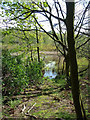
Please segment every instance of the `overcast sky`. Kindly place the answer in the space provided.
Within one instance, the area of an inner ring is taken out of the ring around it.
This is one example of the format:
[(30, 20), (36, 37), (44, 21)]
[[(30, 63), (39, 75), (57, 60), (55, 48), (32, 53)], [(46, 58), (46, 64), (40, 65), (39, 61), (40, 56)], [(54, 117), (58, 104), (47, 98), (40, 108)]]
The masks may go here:
[[(84, 5), (82, 4), (82, 2), (86, 4), (89, 2), (89, 0), (81, 0), (80, 4), (76, 4), (76, 9), (75, 9), (75, 13), (79, 13), (79, 16), (78, 17), (76, 17), (77, 20), (79, 20), (81, 16), (82, 11), (84, 9)], [(48, 22), (43, 22), (41, 23), (47, 31), (50, 31), (51, 29)], [(0, 17), (0, 28), (4, 28), (5, 24), (3, 23), (3, 19), (7, 18), (4, 16), (4, 17)], [(64, 0), (57, 0), (60, 1), (61, 4), (61, 6), (63, 10), (64, 11), (66, 12), (66, 6), (65, 6), (65, 2), (63, 2)], [(38, 14), (38, 17), (39, 18), (38, 21), (46, 20), (46, 18), (43, 15)], [(53, 0), (47, 0), (50, 3), (50, 5), (53, 5), (54, 6), (53, 4)], [(53, 11), (52, 12), (54, 15), (56, 15), (56, 12), (55, 9), (53, 9)], [(57, 23), (57, 20), (53, 18), (53, 23), (55, 24), (55, 23)], [(0, 14), (2, 14), (2, 9), (0, 8)], [(12, 27), (13, 25), (7, 24)], [(3, 0), (3, 1), (8, 1), (8, 0)], [(68, 1), (72, 1), (72, 0), (68, 0)], [(76, 1), (80, 1), (80, 0), (76, 0)], [(41, 0), (41, 1), (44, 1), (44, 0)], [(16, 23), (13, 21), (13, 23)], [(11, 0), (12, 2), (13, 0)], [(16, 0), (14, 0), (15, 2)], [(19, 1), (19, 0), (16, 1)], [(22, 1), (22, 0), (21, 0)], [(24, 0), (25, 1), (25, 0)], [(28, 0), (29, 1), (29, 0)], [(86, 2), (87, 2), (87, 3)], [(63, 7), (62, 6), (63, 6)], [(54, 8), (54, 7), (53, 8)]]

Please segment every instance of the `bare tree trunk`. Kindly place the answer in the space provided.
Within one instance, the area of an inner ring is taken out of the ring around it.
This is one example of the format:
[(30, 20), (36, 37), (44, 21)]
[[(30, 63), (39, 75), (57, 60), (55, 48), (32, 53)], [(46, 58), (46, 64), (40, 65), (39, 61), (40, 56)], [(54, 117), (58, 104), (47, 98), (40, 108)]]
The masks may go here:
[[(37, 46), (39, 44), (38, 35), (38, 31), (36, 26), (36, 34), (37, 42)], [(39, 47), (37, 47), (37, 52), (38, 58), (38, 62), (40, 62), (40, 56), (39, 51)]]
[(58, 71), (57, 69), (58, 74), (60, 74), (59, 67), (61, 58), (62, 57), (58, 56), (59, 57), (58, 64)]
[(63, 76), (64, 73), (65, 64), (64, 66), (65, 60), (65, 58), (63, 61), (62, 73)]
[(69, 55), (68, 52), (65, 58), (66, 66), (66, 68), (65, 69), (67, 81), (67, 83), (68, 87), (71, 83), (69, 73)]
[(67, 38), (69, 54), (70, 66), (71, 78), (71, 82), (72, 92), (73, 100), (74, 104), (77, 117), (78, 120), (86, 120), (86, 116), (84, 115), (83, 106), (80, 96), (79, 82), (78, 77), (78, 69), (76, 55), (75, 47), (74, 34), (74, 4), (76, 3), (72, 2), (66, 2), (67, 12), (66, 24), (67, 30)]

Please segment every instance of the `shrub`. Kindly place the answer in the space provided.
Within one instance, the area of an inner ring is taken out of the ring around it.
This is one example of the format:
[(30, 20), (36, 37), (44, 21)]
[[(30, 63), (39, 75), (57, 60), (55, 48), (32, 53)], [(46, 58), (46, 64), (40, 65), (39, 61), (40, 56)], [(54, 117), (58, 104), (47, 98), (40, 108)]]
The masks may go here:
[(26, 57), (28, 58), (24, 60), (22, 60), (22, 55), (16, 56), (11, 55), (9, 50), (5, 49), (7, 50), (2, 50), (2, 71), (3, 79), (2, 84), (3, 88), (2, 86), (2, 91), (3, 95), (11, 95), (20, 94), (20, 92), (24, 90), (24, 88), (28, 86), (30, 84), (37, 84), (41, 82), (42, 75), (43, 61), (39, 62), (36, 59), (33, 61), (30, 60), (30, 57)]
[(18, 94), (22, 91), (25, 86), (28, 85), (28, 81), (25, 71), (25, 67), (22, 60), (21, 61), (21, 56), (11, 56), (9, 51), (7, 50), (2, 50), (2, 77), (3, 75), (2, 79), (3, 77), (2, 83), (3, 87), (2, 91), (3, 95), (7, 95)]
[(26, 63), (26, 75), (29, 77), (29, 81), (31, 82), (28, 83), (32, 84), (36, 84), (40, 82), (41, 82), (42, 79), (41, 79), (43, 75), (42, 76), (42, 71), (43, 65), (44, 67), (43, 61), (38, 62), (35, 58), (33, 61), (30, 61), (30, 59), (28, 56)]

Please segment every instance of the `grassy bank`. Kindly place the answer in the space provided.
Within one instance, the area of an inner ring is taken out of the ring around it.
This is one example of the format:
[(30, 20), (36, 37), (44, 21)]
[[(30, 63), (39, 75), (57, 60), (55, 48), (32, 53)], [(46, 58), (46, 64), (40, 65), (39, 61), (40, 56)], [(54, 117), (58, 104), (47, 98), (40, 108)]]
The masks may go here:
[[(66, 83), (65, 79), (61, 79), (57, 81), (57, 79), (55, 82), (55, 79), (51, 80), (47, 78), (43, 78), (42, 80), (42, 84), (41, 84), (30, 86), (23, 92), (19, 95), (12, 96), (12, 97), (8, 99), (8, 100), (3, 106), (3, 116), (12, 117), (21, 117), (30, 118), (31, 116), (37, 118), (62, 118), (66, 120), (69, 120), (77, 117), (75, 117), (75, 112), (73, 102), (71, 93), (71, 89), (69, 89), (66, 87)], [(89, 115), (88, 112), (88, 102), (86, 100), (87, 95), (86, 92), (86, 84), (82, 81), (84, 83), (84, 87), (81, 88), (83, 93), (83, 99), (87, 115)], [(5, 97), (4, 98), (5, 100)]]

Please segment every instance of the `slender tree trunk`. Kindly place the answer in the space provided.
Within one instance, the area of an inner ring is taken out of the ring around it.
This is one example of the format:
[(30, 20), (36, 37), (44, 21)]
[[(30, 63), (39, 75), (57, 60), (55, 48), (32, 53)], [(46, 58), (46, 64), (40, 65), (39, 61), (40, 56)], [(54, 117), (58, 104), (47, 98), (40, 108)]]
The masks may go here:
[(61, 58), (62, 57), (58, 56), (59, 57), (58, 64), (58, 71), (57, 69), (58, 74), (60, 74), (59, 67)]
[(68, 47), (69, 57), (70, 66), (71, 80), (72, 93), (73, 99), (74, 104), (77, 117), (77, 120), (86, 120), (86, 116), (82, 115), (84, 114), (83, 111), (82, 105), (83, 106), (81, 101), (80, 94), (79, 84), (78, 75), (78, 69), (76, 55), (75, 47), (74, 34), (74, 7), (75, 3), (73, 2), (66, 2), (67, 14), (66, 20), (67, 36)]
[(71, 83), (69, 73), (69, 54), (67, 54), (65, 59), (67, 60), (65, 60), (66, 64), (65, 72), (66, 72), (67, 84), (70, 85)]
[[(38, 35), (38, 31), (36, 26), (36, 34), (37, 42), (37, 46), (39, 44)], [(39, 51), (39, 47), (37, 47), (37, 52), (38, 58), (38, 62), (40, 62), (40, 56)]]
[(64, 70), (65, 64), (64, 66), (65, 60), (64, 58), (63, 63), (62, 71), (62, 75), (64, 74)]

